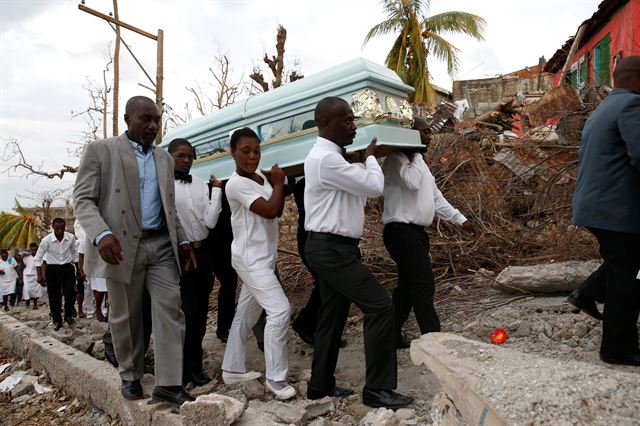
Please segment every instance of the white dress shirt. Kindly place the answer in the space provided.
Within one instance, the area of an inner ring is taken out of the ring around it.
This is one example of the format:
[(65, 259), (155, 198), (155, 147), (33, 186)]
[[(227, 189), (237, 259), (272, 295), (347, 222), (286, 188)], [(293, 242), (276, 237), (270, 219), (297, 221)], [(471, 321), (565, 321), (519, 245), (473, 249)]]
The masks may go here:
[(415, 153), (411, 160), (402, 152), (392, 152), (386, 159), (382, 167), (385, 177), (383, 223), (385, 224), (393, 222), (408, 223), (424, 226), (428, 226), (432, 224), (435, 214), (444, 219), (459, 224), (464, 223), (467, 219), (445, 199), (436, 185), (435, 180), (424, 160), (422, 154)]
[(364, 205), (368, 197), (379, 197), (383, 193), (384, 179), (382, 171), (375, 157), (371, 156), (366, 158), (365, 167), (361, 164), (351, 164), (345, 160), (338, 145), (319, 136), (304, 163), (304, 168), (306, 181), (304, 203), (306, 215), (305, 220), (305, 229), (309, 231), (329, 233), (359, 239), (362, 235), (364, 223)]
[(231, 220), (233, 239), (231, 247), (232, 267), (238, 271), (274, 270), (277, 254), (278, 232), (278, 219), (268, 219), (255, 213), (250, 210), (251, 205), (259, 198), (270, 200), (273, 189), (265, 176), (259, 170), (255, 172), (263, 178), (263, 186), (251, 179), (239, 176), (235, 171), (226, 183), (226, 193), (232, 215)]
[(77, 253), (75, 238), (73, 234), (65, 232), (62, 241), (58, 241), (54, 233), (50, 233), (42, 239), (36, 254), (34, 260), (36, 266), (41, 266), (45, 254), (47, 255), (46, 262), (50, 265), (63, 265), (78, 261), (78, 251)]
[(178, 216), (187, 237), (190, 242), (202, 241), (207, 238), (210, 228), (214, 228), (217, 222), (221, 209), (221, 192), (220, 188), (213, 187), (211, 193), (211, 199), (209, 199), (209, 189), (207, 184), (204, 180), (192, 175), (192, 183), (184, 182), (178, 179), (175, 180), (175, 202)]

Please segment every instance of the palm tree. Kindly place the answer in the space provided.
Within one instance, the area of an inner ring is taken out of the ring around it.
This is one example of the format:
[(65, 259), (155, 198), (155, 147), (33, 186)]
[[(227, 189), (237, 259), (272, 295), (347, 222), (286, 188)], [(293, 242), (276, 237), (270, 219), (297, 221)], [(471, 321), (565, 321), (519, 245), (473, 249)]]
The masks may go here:
[(482, 40), (486, 22), (482, 17), (465, 12), (451, 11), (427, 17), (430, 4), (430, 0), (382, 0), (381, 4), (387, 15), (387, 19), (371, 28), (365, 38), (363, 45), (376, 36), (399, 33), (385, 61), (387, 67), (395, 71), (405, 83), (415, 87), (415, 93), (411, 95), (409, 101), (419, 104), (431, 105), (433, 101), (433, 89), (430, 83), (427, 61), (427, 56), (432, 55), (442, 61), (446, 61), (448, 73), (452, 76), (459, 68), (458, 49), (440, 35), (444, 33), (461, 33), (466, 34), (478, 40)]
[(18, 215), (4, 212), (0, 212), (0, 247), (5, 248), (17, 247), (22, 248), (28, 248), (30, 243), (39, 241), (36, 230), (39, 228), (39, 220), (36, 216), (30, 215)]

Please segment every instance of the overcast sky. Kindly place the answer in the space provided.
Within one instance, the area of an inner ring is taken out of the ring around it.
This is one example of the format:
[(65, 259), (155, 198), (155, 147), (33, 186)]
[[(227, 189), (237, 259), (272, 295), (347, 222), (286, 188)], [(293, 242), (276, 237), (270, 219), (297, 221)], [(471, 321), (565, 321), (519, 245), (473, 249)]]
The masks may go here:
[[(290, 64), (299, 60), (299, 71), (308, 76), (358, 56), (383, 64), (394, 37), (376, 39), (362, 49), (362, 41), (369, 28), (385, 19), (377, 0), (153, 0), (119, 0), (119, 19), (152, 33), (162, 28), (165, 34), (165, 102), (180, 111), (192, 98), (184, 87), (199, 84), (204, 88), (209, 84), (208, 69), (219, 49), (228, 52), (235, 76), (247, 76), (255, 65), (260, 65), (265, 50), (274, 53), (276, 27), (280, 23), (288, 30), (285, 57)], [(78, 10), (76, 0), (0, 0), (0, 134), (3, 150), (7, 139), (18, 139), (28, 160), (44, 169), (56, 169), (64, 164), (77, 165), (79, 159), (69, 155), (70, 142), (79, 141), (87, 126), (83, 118), (71, 118), (73, 111), (81, 111), (89, 105), (89, 97), (82, 87), (86, 79), (101, 80), (108, 43), (114, 39), (114, 33), (104, 21)], [(469, 79), (504, 73), (536, 64), (542, 54), (548, 59), (576, 30), (579, 24), (594, 13), (600, 0), (431, 0), (431, 15), (455, 9), (482, 15), (487, 21), (486, 39), (483, 43), (459, 36), (446, 37), (460, 49), (461, 68), (455, 79)], [(16, 196), (27, 205), (29, 195), (51, 188), (71, 187), (73, 175), (64, 180), (28, 177), (19, 171), (0, 175), (0, 210), (12, 210)], [(146, 78), (122, 47), (120, 100), (122, 112), (127, 98), (137, 94), (154, 95), (137, 85), (147, 83)], [(155, 73), (155, 42), (123, 29), (122, 36), (154, 77)], [(450, 89), (451, 81), (443, 65), (429, 61), (434, 84)], [(104, 13), (111, 12), (112, 0), (86, 0), (86, 5)], [(11, 164), (0, 160), (0, 168), (4, 169)]]

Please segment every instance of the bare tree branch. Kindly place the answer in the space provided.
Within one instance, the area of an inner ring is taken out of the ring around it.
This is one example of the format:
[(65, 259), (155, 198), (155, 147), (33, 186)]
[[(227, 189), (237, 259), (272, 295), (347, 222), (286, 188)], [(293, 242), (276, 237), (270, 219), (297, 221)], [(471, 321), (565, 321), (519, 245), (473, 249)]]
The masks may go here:
[(264, 79), (264, 77), (260, 71), (259, 68), (254, 68), (253, 72), (249, 75), (250, 79), (257, 83), (260, 88), (261, 88), (263, 92), (267, 92), (269, 90), (269, 86), (268, 84)]
[[(109, 44), (107, 48), (106, 64), (102, 72), (102, 84), (97, 83), (87, 77), (82, 87), (89, 94), (90, 104), (85, 110), (77, 112), (71, 111), (72, 118), (84, 117), (88, 128), (82, 132), (82, 141), (73, 142), (74, 147), (66, 151), (74, 157), (79, 157), (85, 144), (107, 137), (108, 127), (108, 100), (112, 89), (107, 80), (109, 69), (113, 62), (113, 58)], [(21, 171), (25, 173), (21, 176), (43, 176), (49, 179), (58, 178), (62, 179), (65, 173), (77, 173), (78, 166), (63, 165), (61, 169), (49, 171), (44, 170), (28, 161), (17, 139), (4, 139), (5, 145), (2, 154), (2, 160), (13, 164), (0, 172), (6, 174)]]
[(198, 83), (191, 87), (185, 87), (186, 90), (193, 95), (193, 99), (195, 103), (195, 108), (201, 115), (205, 115), (211, 112), (232, 104), (236, 102), (237, 98), (245, 92), (245, 88), (242, 77), (236, 82), (232, 81), (232, 71), (228, 54), (219, 50), (217, 54), (214, 58), (214, 66), (208, 68), (213, 80), (210, 83), (215, 92), (215, 96), (209, 96)]
[(19, 143), (15, 138), (10, 140), (5, 140), (6, 144), (1, 157), (2, 160), (8, 162), (15, 162), (15, 164), (1, 171), (0, 174), (7, 173), (13, 171), (15, 172), (19, 169), (23, 169), (27, 171), (23, 176), (37, 175), (46, 177), (50, 179), (57, 177), (61, 179), (65, 173), (77, 173), (78, 168), (73, 166), (63, 165), (63, 168), (57, 171), (48, 172), (34, 166), (27, 161), (21, 148)]

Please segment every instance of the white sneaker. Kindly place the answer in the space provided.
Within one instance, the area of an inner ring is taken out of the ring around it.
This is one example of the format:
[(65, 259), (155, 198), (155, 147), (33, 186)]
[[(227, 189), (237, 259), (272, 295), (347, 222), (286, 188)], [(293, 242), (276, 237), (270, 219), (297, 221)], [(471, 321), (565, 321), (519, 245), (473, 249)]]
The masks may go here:
[(259, 372), (251, 371), (244, 373), (236, 373), (224, 371), (223, 370), (222, 375), (223, 382), (228, 385), (242, 382), (260, 378), (262, 374)]
[(270, 383), (270, 380), (266, 380), (265, 384), (267, 390), (273, 393), (277, 399), (282, 400), (288, 400), (296, 395), (296, 391), (294, 387), (285, 382), (286, 386), (279, 390), (275, 389)]
[(94, 318), (94, 314), (87, 314), (86, 317), (87, 319), (91, 319)]

